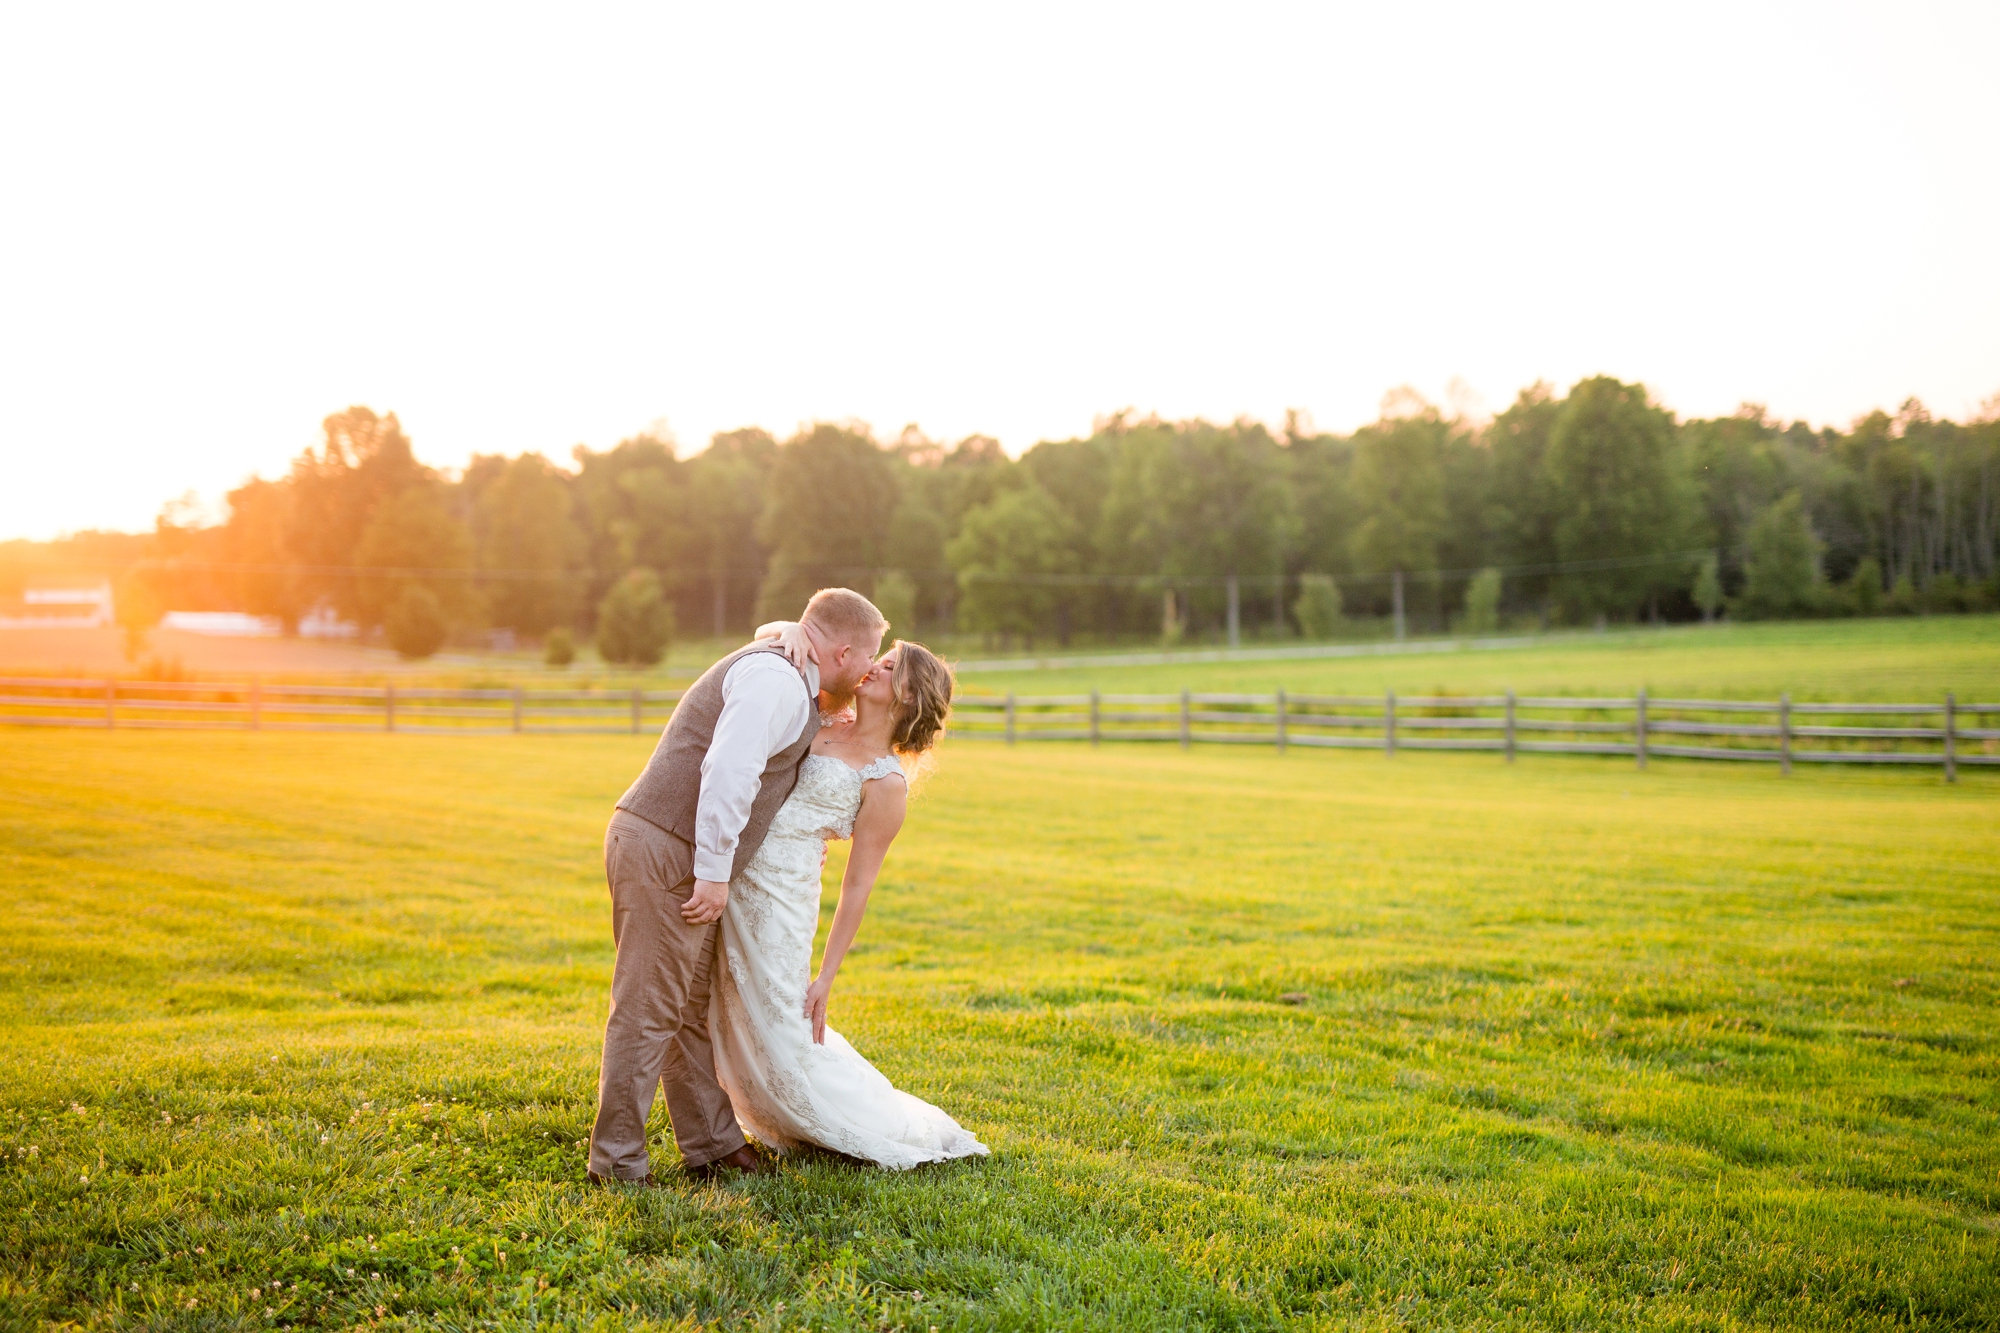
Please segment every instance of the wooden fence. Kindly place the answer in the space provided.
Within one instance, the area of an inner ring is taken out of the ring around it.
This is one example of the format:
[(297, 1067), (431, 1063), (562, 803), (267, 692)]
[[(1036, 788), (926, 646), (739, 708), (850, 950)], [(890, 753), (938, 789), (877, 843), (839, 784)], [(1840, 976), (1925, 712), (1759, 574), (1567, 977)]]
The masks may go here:
[(2000, 727), (1970, 726), (2000, 716), (2000, 703), (1960, 704), (1951, 693), (1934, 703), (1851, 703), (1719, 700), (1653, 698), (1643, 691), (1631, 698), (1495, 696), (1358, 696), (1181, 692), (1177, 696), (1091, 693), (1073, 696), (962, 696), (955, 704), (952, 735), (1014, 742), (1049, 740), (1238, 744), (1372, 749), (1392, 756), (1400, 750), (1498, 751), (1510, 762), (1521, 752), (1628, 756), (1642, 769), (1651, 757), (1775, 762), (1787, 773), (1794, 763), (1939, 764), (1953, 781), (1959, 765), (2000, 765)]
[[(1649, 698), (1573, 698), (1518, 696), (1360, 696), (1180, 692), (1176, 695), (1090, 694), (1038, 696), (963, 695), (955, 705), (952, 735), (1014, 742), (1047, 741), (1211, 743), (1372, 749), (1391, 756), (1401, 750), (1490, 751), (1512, 760), (1519, 752), (1630, 756), (1641, 768), (1653, 757), (1775, 762), (1787, 773), (1793, 763), (1936, 764), (1953, 780), (1960, 765), (2000, 765), (2000, 727), (1979, 724), (2000, 719), (2000, 703), (1958, 703), (1953, 694), (1933, 703), (1850, 703)], [(163, 682), (0, 677), (0, 725), (450, 733), (646, 733), (664, 726), (681, 690), (428, 689), (407, 687)]]
[(381, 731), (464, 734), (488, 732), (573, 733), (639, 733), (664, 727), (682, 690), (627, 690), (426, 689), (395, 686), (278, 685), (256, 682), (196, 683), (0, 677), (0, 724), (121, 728), (232, 728), (252, 730)]

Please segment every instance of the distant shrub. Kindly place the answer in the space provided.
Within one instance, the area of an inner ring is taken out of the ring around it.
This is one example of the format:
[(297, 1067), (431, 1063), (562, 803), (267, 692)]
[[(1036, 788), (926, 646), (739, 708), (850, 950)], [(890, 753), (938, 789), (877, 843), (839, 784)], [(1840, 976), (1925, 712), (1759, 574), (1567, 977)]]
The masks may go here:
[(124, 631), (124, 650), (128, 661), (137, 662), (146, 646), (147, 633), (162, 620), (165, 608), (150, 582), (142, 576), (135, 574), (121, 579), (114, 596), (115, 619)]
[(1842, 594), (1846, 610), (1852, 614), (1872, 617), (1880, 612), (1883, 602), (1882, 574), (1879, 562), (1872, 556), (1865, 556), (1859, 561), (1842, 588)]
[(405, 659), (414, 660), (430, 657), (443, 646), (448, 632), (448, 623), (440, 601), (430, 588), (413, 583), (405, 586), (388, 609), (384, 625), (390, 645)]
[(1726, 601), (1719, 575), (1719, 562), (1717, 556), (1711, 552), (1701, 561), (1691, 592), (1692, 599), (1701, 612), (1704, 622), (1712, 622)]
[(634, 569), (619, 580), (601, 602), (598, 611), (597, 647), (606, 662), (618, 665), (653, 666), (663, 659), (675, 631), (673, 608), (665, 599), (659, 576), (649, 569)]
[(1920, 608), (1919, 596), (1912, 580), (1906, 572), (1898, 578), (1888, 594), (1885, 605), (1887, 610), (1894, 614), (1915, 614)]
[(1955, 575), (1947, 571), (1933, 576), (1924, 589), (1923, 602), (1926, 610), (1934, 612), (1956, 612), (1965, 609), (1965, 587)]
[(574, 661), (576, 654), (574, 637), (567, 627), (559, 627), (550, 631), (544, 639), (543, 654), (545, 665), (555, 668), (565, 668)]
[(1322, 574), (1306, 574), (1301, 577), (1301, 589), (1293, 608), (1303, 636), (1309, 639), (1321, 639), (1331, 637), (1338, 633), (1343, 620), (1343, 600), (1337, 584), (1330, 576)]
[(1491, 634), (1498, 629), (1498, 612), (1502, 588), (1502, 576), (1497, 568), (1488, 568), (1480, 571), (1470, 582), (1466, 591), (1464, 605), (1464, 631), (1471, 635)]

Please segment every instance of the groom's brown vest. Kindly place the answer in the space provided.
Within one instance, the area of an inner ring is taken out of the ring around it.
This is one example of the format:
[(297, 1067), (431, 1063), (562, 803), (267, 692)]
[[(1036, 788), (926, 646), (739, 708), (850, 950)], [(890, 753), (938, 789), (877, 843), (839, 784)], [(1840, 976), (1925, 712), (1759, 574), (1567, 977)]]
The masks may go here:
[[(742, 657), (761, 652), (781, 652), (772, 644), (753, 644), (730, 654), (711, 666), (683, 695), (645, 769), (616, 805), (693, 844), (703, 763), (723, 707), (723, 683), (729, 669)], [(800, 766), (821, 726), (816, 702), (809, 708), (804, 729), (795, 740), (768, 760), (748, 819), (738, 841), (731, 873), (741, 870), (759, 848), (777, 812), (794, 787)]]

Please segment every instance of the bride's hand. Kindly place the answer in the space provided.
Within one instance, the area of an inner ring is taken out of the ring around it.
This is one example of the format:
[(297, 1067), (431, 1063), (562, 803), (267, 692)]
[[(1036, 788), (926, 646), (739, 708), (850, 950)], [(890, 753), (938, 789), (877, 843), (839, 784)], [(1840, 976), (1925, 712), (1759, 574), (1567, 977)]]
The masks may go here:
[(801, 622), (777, 621), (767, 623), (759, 627), (754, 638), (758, 640), (773, 639), (795, 667), (802, 670), (808, 661), (816, 661), (816, 654)]
[(815, 978), (807, 990), (804, 1007), (804, 1014), (811, 1026), (814, 1044), (824, 1044), (828, 1001), (832, 982), (824, 978)]

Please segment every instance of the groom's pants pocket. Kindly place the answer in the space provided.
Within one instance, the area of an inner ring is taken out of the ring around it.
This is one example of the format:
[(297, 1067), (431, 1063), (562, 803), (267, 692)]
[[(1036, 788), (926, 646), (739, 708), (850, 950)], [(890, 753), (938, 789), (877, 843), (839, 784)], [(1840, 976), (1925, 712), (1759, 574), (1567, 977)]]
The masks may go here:
[(693, 847), (686, 840), (627, 811), (616, 811), (607, 829), (604, 852), (608, 887), (615, 903), (623, 896), (636, 890), (648, 897), (663, 894), (683, 903), (693, 892)]

